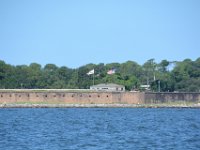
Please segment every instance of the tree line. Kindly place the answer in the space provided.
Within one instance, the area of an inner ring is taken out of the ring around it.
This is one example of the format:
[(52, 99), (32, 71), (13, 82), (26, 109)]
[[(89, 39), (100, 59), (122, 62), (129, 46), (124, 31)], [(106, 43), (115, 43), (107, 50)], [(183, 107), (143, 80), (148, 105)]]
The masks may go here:
[[(54, 64), (47, 64), (43, 67), (37, 63), (32, 63), (29, 65), (19, 65), (15, 66), (8, 64), (1, 60), (0, 63), (0, 89), (17, 89), (21, 88), (26, 89), (86, 89), (90, 87), (93, 83), (93, 75), (86, 74), (93, 69), (95, 70), (94, 74), (95, 84), (104, 83), (113, 83), (120, 84), (125, 86), (126, 90), (142, 90), (140, 85), (150, 85), (150, 91), (173, 92), (175, 91), (180, 92), (200, 92), (200, 57), (194, 61), (190, 59), (186, 59), (182, 61), (174, 61), (162, 60), (160, 63), (156, 63), (154, 59), (147, 60), (143, 65), (140, 65), (136, 62), (132, 61), (128, 61), (124, 63), (112, 63), (106, 64), (102, 63), (98, 64), (88, 64), (75, 69), (66, 67), (66, 66), (59, 67)], [(115, 69), (115, 73), (111, 74), (106, 73), (111, 69)]]

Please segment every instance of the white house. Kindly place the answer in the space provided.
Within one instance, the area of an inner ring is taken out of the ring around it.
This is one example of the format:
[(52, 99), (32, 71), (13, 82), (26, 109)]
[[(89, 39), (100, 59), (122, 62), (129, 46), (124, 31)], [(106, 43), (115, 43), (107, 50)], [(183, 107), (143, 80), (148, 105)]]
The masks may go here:
[(90, 90), (101, 91), (118, 92), (124, 92), (125, 91), (125, 87), (122, 85), (115, 84), (111, 83), (108, 84), (99, 84), (91, 86), (90, 85)]

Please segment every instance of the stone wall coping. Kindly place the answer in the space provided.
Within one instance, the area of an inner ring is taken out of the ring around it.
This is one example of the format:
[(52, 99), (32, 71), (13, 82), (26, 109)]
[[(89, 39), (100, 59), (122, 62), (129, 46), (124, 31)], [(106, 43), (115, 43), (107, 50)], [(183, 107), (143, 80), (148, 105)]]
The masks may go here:
[(5, 93), (9, 93), (13, 92), (14, 93), (28, 93), (26, 92), (34, 93), (38, 92), (39, 93), (49, 93), (47, 92), (51, 93), (55, 92), (55, 93), (59, 92), (74, 93), (137, 93), (154, 94), (200, 94), (200, 92), (138, 92), (140, 91), (135, 92), (129, 91), (131, 92), (127, 91), (124, 92), (120, 91), (100, 91), (88, 89), (0, 89), (0, 92)]
[(200, 92), (143, 92), (146, 94), (200, 94)]
[(61, 92), (70, 93), (125, 93), (121, 91), (100, 91), (88, 89), (0, 89), (0, 92), (3, 93), (63, 93)]

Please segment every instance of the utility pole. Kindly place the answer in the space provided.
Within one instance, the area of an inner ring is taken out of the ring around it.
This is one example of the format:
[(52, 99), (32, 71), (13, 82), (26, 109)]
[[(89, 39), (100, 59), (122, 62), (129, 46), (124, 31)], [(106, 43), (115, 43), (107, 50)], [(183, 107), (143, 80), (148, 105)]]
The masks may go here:
[(153, 74), (154, 74), (154, 81), (156, 81), (155, 70)]
[(158, 80), (158, 92), (160, 92), (160, 80)]
[(96, 73), (93, 73), (93, 87), (94, 85), (94, 74)]
[(147, 85), (149, 85), (149, 77), (147, 77)]
[(77, 81), (77, 87), (80, 88), (79, 85), (79, 68), (76, 69)]

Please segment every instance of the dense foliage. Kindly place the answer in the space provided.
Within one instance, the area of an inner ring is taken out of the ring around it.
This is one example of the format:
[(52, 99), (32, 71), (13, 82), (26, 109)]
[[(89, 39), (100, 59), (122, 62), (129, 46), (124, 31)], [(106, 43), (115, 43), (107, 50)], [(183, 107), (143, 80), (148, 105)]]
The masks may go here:
[[(140, 65), (133, 61), (128, 61), (122, 64), (118, 63), (114, 63), (106, 64), (101, 63), (97, 65), (95, 64), (89, 64), (80, 67), (76, 69), (72, 69), (64, 66), (63, 67), (59, 67), (53, 64), (48, 64), (43, 67), (39, 64), (35, 63), (30, 64), (29, 66), (25, 65), (14, 66), (7, 64), (3, 61), (0, 61), (0, 89), (17, 88), (22, 88), (33, 89), (38, 88), (40, 89), (45, 88), (50, 89), (65, 88), (69, 89), (73, 88), (89, 88), (93, 83), (93, 75), (87, 75), (88, 72), (93, 69), (95, 70), (94, 79), (95, 77), (95, 84), (102, 83), (115, 83), (125, 85), (127, 90), (140, 90), (140, 85), (145, 85), (149, 84), (152, 91), (158, 91), (159, 89), (164, 92), (169, 91), (171, 92), (176, 91), (183, 91), (200, 92), (200, 57), (194, 61), (187, 59), (181, 62), (171, 62), (164, 60), (157, 64), (154, 59), (150, 59), (142, 65)], [(117, 71), (111, 75), (107, 74), (107, 70), (114, 69)]]

